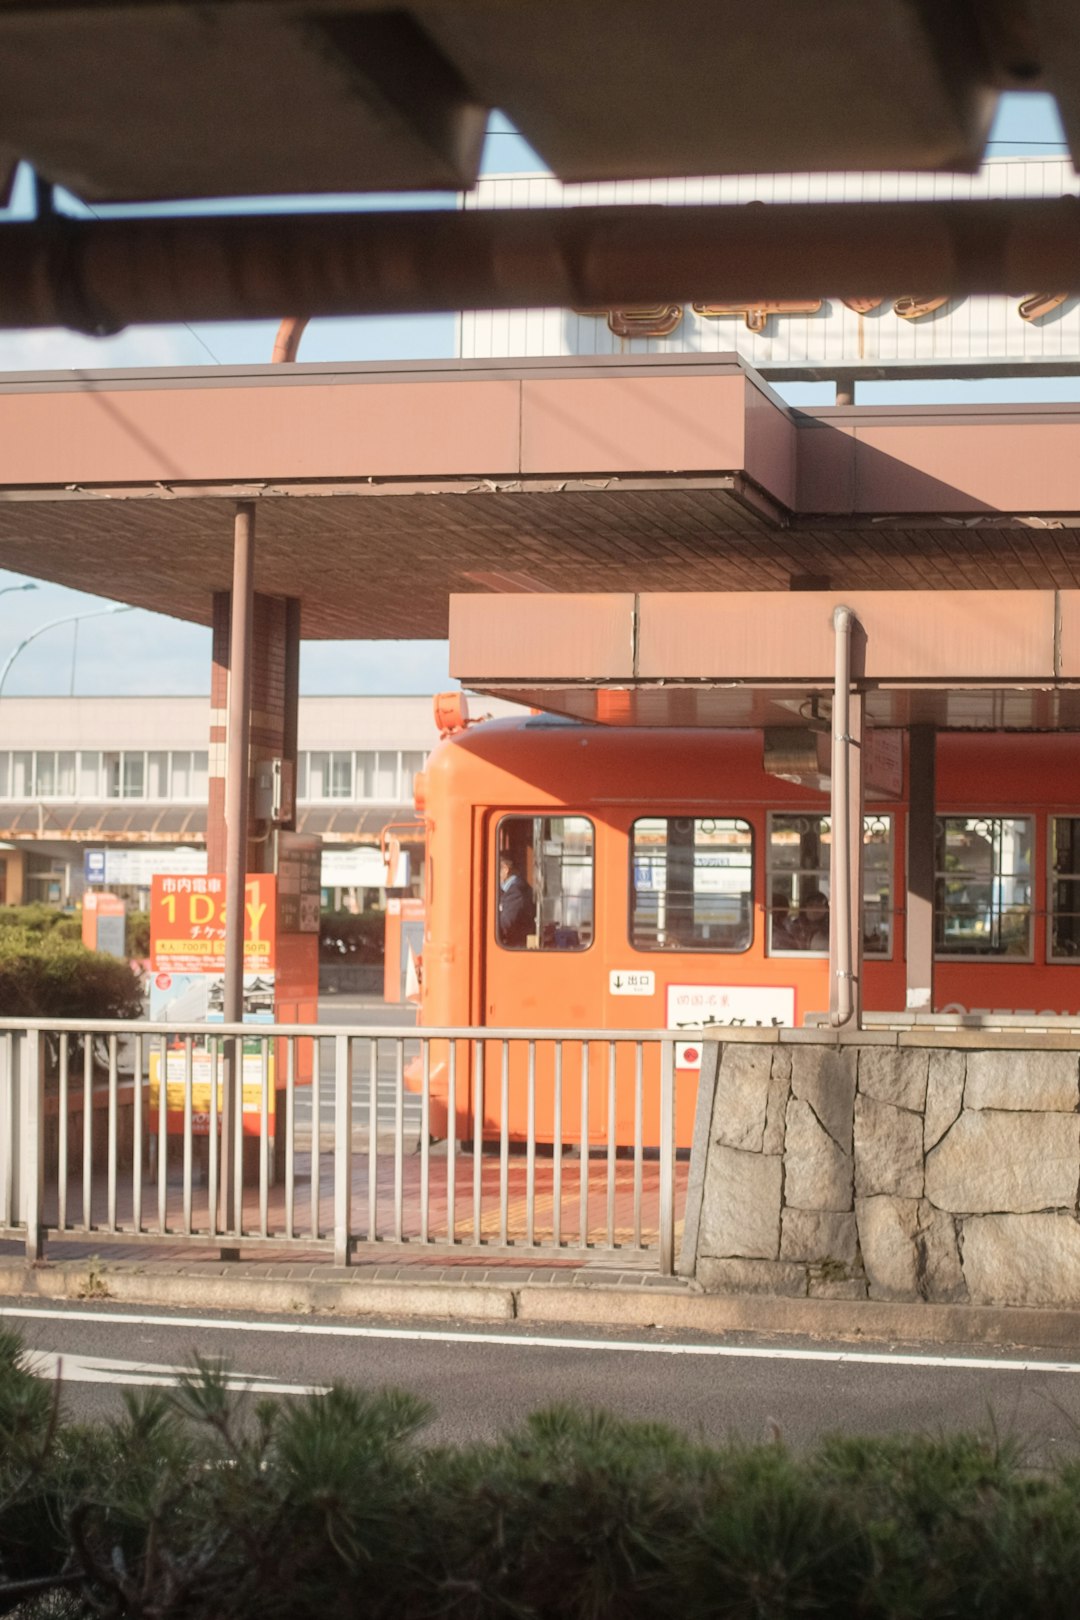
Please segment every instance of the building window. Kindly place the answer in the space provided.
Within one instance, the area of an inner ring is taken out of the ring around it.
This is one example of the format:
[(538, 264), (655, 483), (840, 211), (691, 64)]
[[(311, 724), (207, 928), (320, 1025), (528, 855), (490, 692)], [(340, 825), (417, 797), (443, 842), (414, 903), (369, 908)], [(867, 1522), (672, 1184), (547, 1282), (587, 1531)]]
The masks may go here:
[(594, 924), (594, 828), (585, 817), (508, 816), (499, 821), (496, 840), (495, 931), (497, 942), (505, 948), (550, 951), (584, 950), (592, 943)]
[(33, 765), (33, 755), (28, 752), (14, 752), (11, 757), (12, 778), (11, 783), (11, 796), (16, 799), (24, 799), (32, 796)]
[(421, 769), (424, 756), (420, 754), (401, 756), (397, 750), (362, 751), (356, 754), (356, 795), (359, 800), (395, 804), (411, 796), (411, 775), (406, 785), (407, 793), (399, 788), (399, 762), (409, 759), (420, 761), (414, 768)]
[(412, 804), (414, 796), (414, 780), (416, 775), (423, 771), (426, 757), (425, 753), (418, 751), (404, 751), (401, 755), (401, 772), (400, 795), (402, 803)]
[(140, 799), (146, 796), (146, 755), (141, 752), (108, 752), (103, 755), (105, 782), (105, 796), (109, 798), (130, 799)]
[(397, 803), (399, 798), (398, 783), (398, 770), (399, 756), (397, 751), (382, 750), (376, 754), (374, 794), (376, 801), (387, 803)]
[[(766, 880), (768, 897), (769, 955), (806, 954), (827, 955), (828, 945), (831, 856), (831, 822), (829, 816), (772, 814), (769, 819), (769, 843)], [(866, 957), (882, 959), (892, 956), (893, 818), (889, 815), (868, 815), (863, 821), (863, 950)]]
[(1076, 961), (1080, 956), (1080, 817), (1058, 817), (1050, 817), (1050, 960)]
[(353, 794), (353, 757), (351, 752), (317, 751), (308, 754), (307, 790), (309, 799), (317, 801), (350, 799)]
[(173, 751), (169, 757), (170, 776), (169, 781), (169, 798), (175, 801), (204, 801), (207, 793), (207, 778), (208, 756), (207, 751)]
[(1030, 817), (950, 816), (936, 819), (935, 949), (938, 956), (996, 957), (1001, 956), (1031, 958), (1031, 903), (1032, 821)]
[(92, 800), (102, 797), (101, 772), (101, 756), (99, 752), (83, 751), (79, 756), (78, 797), (84, 800)]
[(750, 947), (753, 933), (753, 858), (752, 829), (747, 821), (729, 818), (654, 817), (637, 820), (632, 827), (630, 943), (639, 950), (690, 950), (742, 953)]
[(370, 800), (374, 798), (375, 771), (377, 755), (373, 752), (359, 752), (356, 756), (357, 782), (357, 797), (361, 800)]
[(168, 771), (168, 753), (153, 751), (146, 756), (147, 776), (146, 796), (153, 800), (167, 800), (169, 794)]

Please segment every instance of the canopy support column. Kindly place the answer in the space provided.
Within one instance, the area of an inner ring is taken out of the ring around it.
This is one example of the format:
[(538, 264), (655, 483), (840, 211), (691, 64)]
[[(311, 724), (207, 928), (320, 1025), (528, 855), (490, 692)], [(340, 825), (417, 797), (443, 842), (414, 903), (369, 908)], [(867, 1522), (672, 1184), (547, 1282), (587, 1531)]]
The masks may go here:
[[(238, 504), (234, 522), (234, 548), (230, 624), (225, 813), (226, 826), (225, 871), (226, 923), (223, 1019), (226, 1024), (241, 1022), (243, 1014), (244, 937), (250, 762), (250, 700), (254, 595), (255, 507), (250, 501)], [(240, 1130), (241, 1042), (233, 1042), (233, 1060), (225, 1064), (222, 1105), (221, 1170), (221, 1210), (228, 1221), (230, 1180), (234, 1172), (236, 1132)], [(234, 1197), (238, 1205), (240, 1188), (235, 1188)]]
[(832, 728), (831, 793), (831, 877), (829, 951), (830, 984), (829, 1023), (836, 1028), (847, 1026), (861, 1027), (862, 1001), (862, 867), (864, 802), (863, 779), (863, 700), (861, 694), (852, 690), (853, 642), (859, 629), (854, 613), (843, 605), (834, 610), (835, 659)]
[(934, 936), (936, 728), (931, 725), (915, 725), (909, 731), (908, 775), (908, 811), (905, 915), (906, 929), (906, 1010), (916, 1012), (933, 1011)]

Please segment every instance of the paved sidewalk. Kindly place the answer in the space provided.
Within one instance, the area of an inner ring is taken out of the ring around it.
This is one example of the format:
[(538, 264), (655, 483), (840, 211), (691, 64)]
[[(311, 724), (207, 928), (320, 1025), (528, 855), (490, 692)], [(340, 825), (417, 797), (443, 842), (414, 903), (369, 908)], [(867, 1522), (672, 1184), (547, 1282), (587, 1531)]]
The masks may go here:
[[(514, 1153), (503, 1167), (497, 1153), (456, 1152), (452, 1166), (444, 1148), (429, 1155), (425, 1185), (423, 1157), (418, 1153), (354, 1150), (349, 1230), (358, 1243), (412, 1243), (430, 1265), (434, 1244), (467, 1246), (486, 1263), (482, 1247), (515, 1248), (514, 1265), (529, 1264), (536, 1248), (567, 1249), (567, 1264), (585, 1263), (590, 1248), (612, 1253), (623, 1250), (629, 1267), (657, 1266), (661, 1167), (656, 1159), (645, 1159), (638, 1174), (631, 1158), (564, 1157), (558, 1179), (552, 1158), (538, 1156), (531, 1172), (525, 1157)], [(213, 1233), (208, 1182), (196, 1166), (186, 1210), (181, 1165), (161, 1162), (135, 1179), (130, 1158), (119, 1166), (111, 1195), (107, 1174), (94, 1173), (84, 1197), (80, 1166), (71, 1164), (62, 1211), (55, 1177), (46, 1185), (45, 1212), (49, 1247), (70, 1241), (105, 1249), (118, 1259), (126, 1236), (134, 1253), (149, 1240), (159, 1246), (172, 1240), (170, 1258), (178, 1258)], [(322, 1258), (334, 1228), (333, 1157), (327, 1150), (319, 1154), (314, 1187), (311, 1153), (296, 1152), (291, 1189), (284, 1177), (268, 1186), (263, 1212), (257, 1175), (249, 1177), (244, 1191), (242, 1236), (265, 1244), (278, 1240), (294, 1259), (310, 1244), (312, 1264)], [(689, 1165), (682, 1159), (675, 1166), (676, 1214), (681, 1214)]]
[(144, 1248), (136, 1258), (119, 1258), (115, 1253), (74, 1256), (64, 1244), (65, 1256), (28, 1267), (6, 1242), (0, 1245), (0, 1297), (36, 1305), (72, 1303), (82, 1308), (144, 1313), (155, 1308), (208, 1315), (266, 1313), (278, 1317), (318, 1315), (348, 1321), (479, 1322), (528, 1334), (574, 1331), (583, 1336), (621, 1331), (639, 1338), (659, 1332), (675, 1336), (823, 1340), (837, 1345), (988, 1346), (1014, 1351), (1039, 1349), (1074, 1358), (1080, 1345), (1080, 1312), (1071, 1310), (1007, 1309), (753, 1295), (706, 1295), (697, 1284), (644, 1271), (593, 1264), (522, 1265), (486, 1259), (434, 1266), (360, 1253), (356, 1266), (268, 1258), (265, 1250), (242, 1252), (239, 1261), (223, 1262), (215, 1251), (169, 1259)]

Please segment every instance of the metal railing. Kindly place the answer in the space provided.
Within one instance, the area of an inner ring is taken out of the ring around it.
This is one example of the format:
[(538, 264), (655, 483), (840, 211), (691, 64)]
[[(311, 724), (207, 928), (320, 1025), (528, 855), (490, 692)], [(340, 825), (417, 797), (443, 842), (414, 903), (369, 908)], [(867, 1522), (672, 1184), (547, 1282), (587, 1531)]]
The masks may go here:
[(345, 1265), (358, 1245), (399, 1245), (448, 1252), (562, 1257), (632, 1256), (672, 1274), (684, 1170), (675, 1146), (675, 1043), (669, 1031), (438, 1029), (0, 1019), (0, 1237), (22, 1241), (28, 1259), (41, 1258), (48, 1238), (246, 1247), (252, 1244), (328, 1250)]

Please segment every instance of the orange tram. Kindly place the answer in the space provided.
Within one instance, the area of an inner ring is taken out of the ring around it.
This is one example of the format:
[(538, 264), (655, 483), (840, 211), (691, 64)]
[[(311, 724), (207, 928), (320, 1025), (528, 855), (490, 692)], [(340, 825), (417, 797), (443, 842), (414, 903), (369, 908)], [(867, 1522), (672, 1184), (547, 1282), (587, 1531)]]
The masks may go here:
[[(431, 1027), (622, 1030), (749, 1024), (795, 1026), (828, 1007), (829, 804), (827, 796), (766, 773), (762, 732), (612, 728), (533, 716), (479, 724), (443, 739), (418, 782), (417, 808), (426, 826), (425, 916), (419, 1022)], [(1064, 734), (942, 733), (937, 740), (934, 1011), (1080, 1014), (1080, 779), (1074, 739)], [(902, 797), (867, 804), (863, 833), (863, 1002), (866, 1010), (898, 1010), (905, 1005), (904, 925), (906, 806)], [(476, 1052), (455, 1053), (454, 1106), (450, 1109), (448, 1053), (432, 1052), (432, 1131), (471, 1137)], [(553, 1049), (545, 1042), (533, 1054), (535, 1138), (552, 1140)], [(484, 1042), (484, 1135), (501, 1134), (501, 1041)], [(523, 1140), (528, 1129), (525, 1059), (515, 1045), (508, 1089), (508, 1136)], [(693, 1124), (692, 1041), (678, 1051), (677, 1142), (688, 1146)], [(633, 1141), (633, 1048), (619, 1048), (617, 1141)], [(600, 1053), (587, 1105), (590, 1133), (607, 1140), (610, 1088)], [(580, 1096), (580, 1050), (565, 1048), (562, 1121), (573, 1123)], [(647, 1120), (655, 1117), (659, 1067), (654, 1048), (645, 1081)]]

